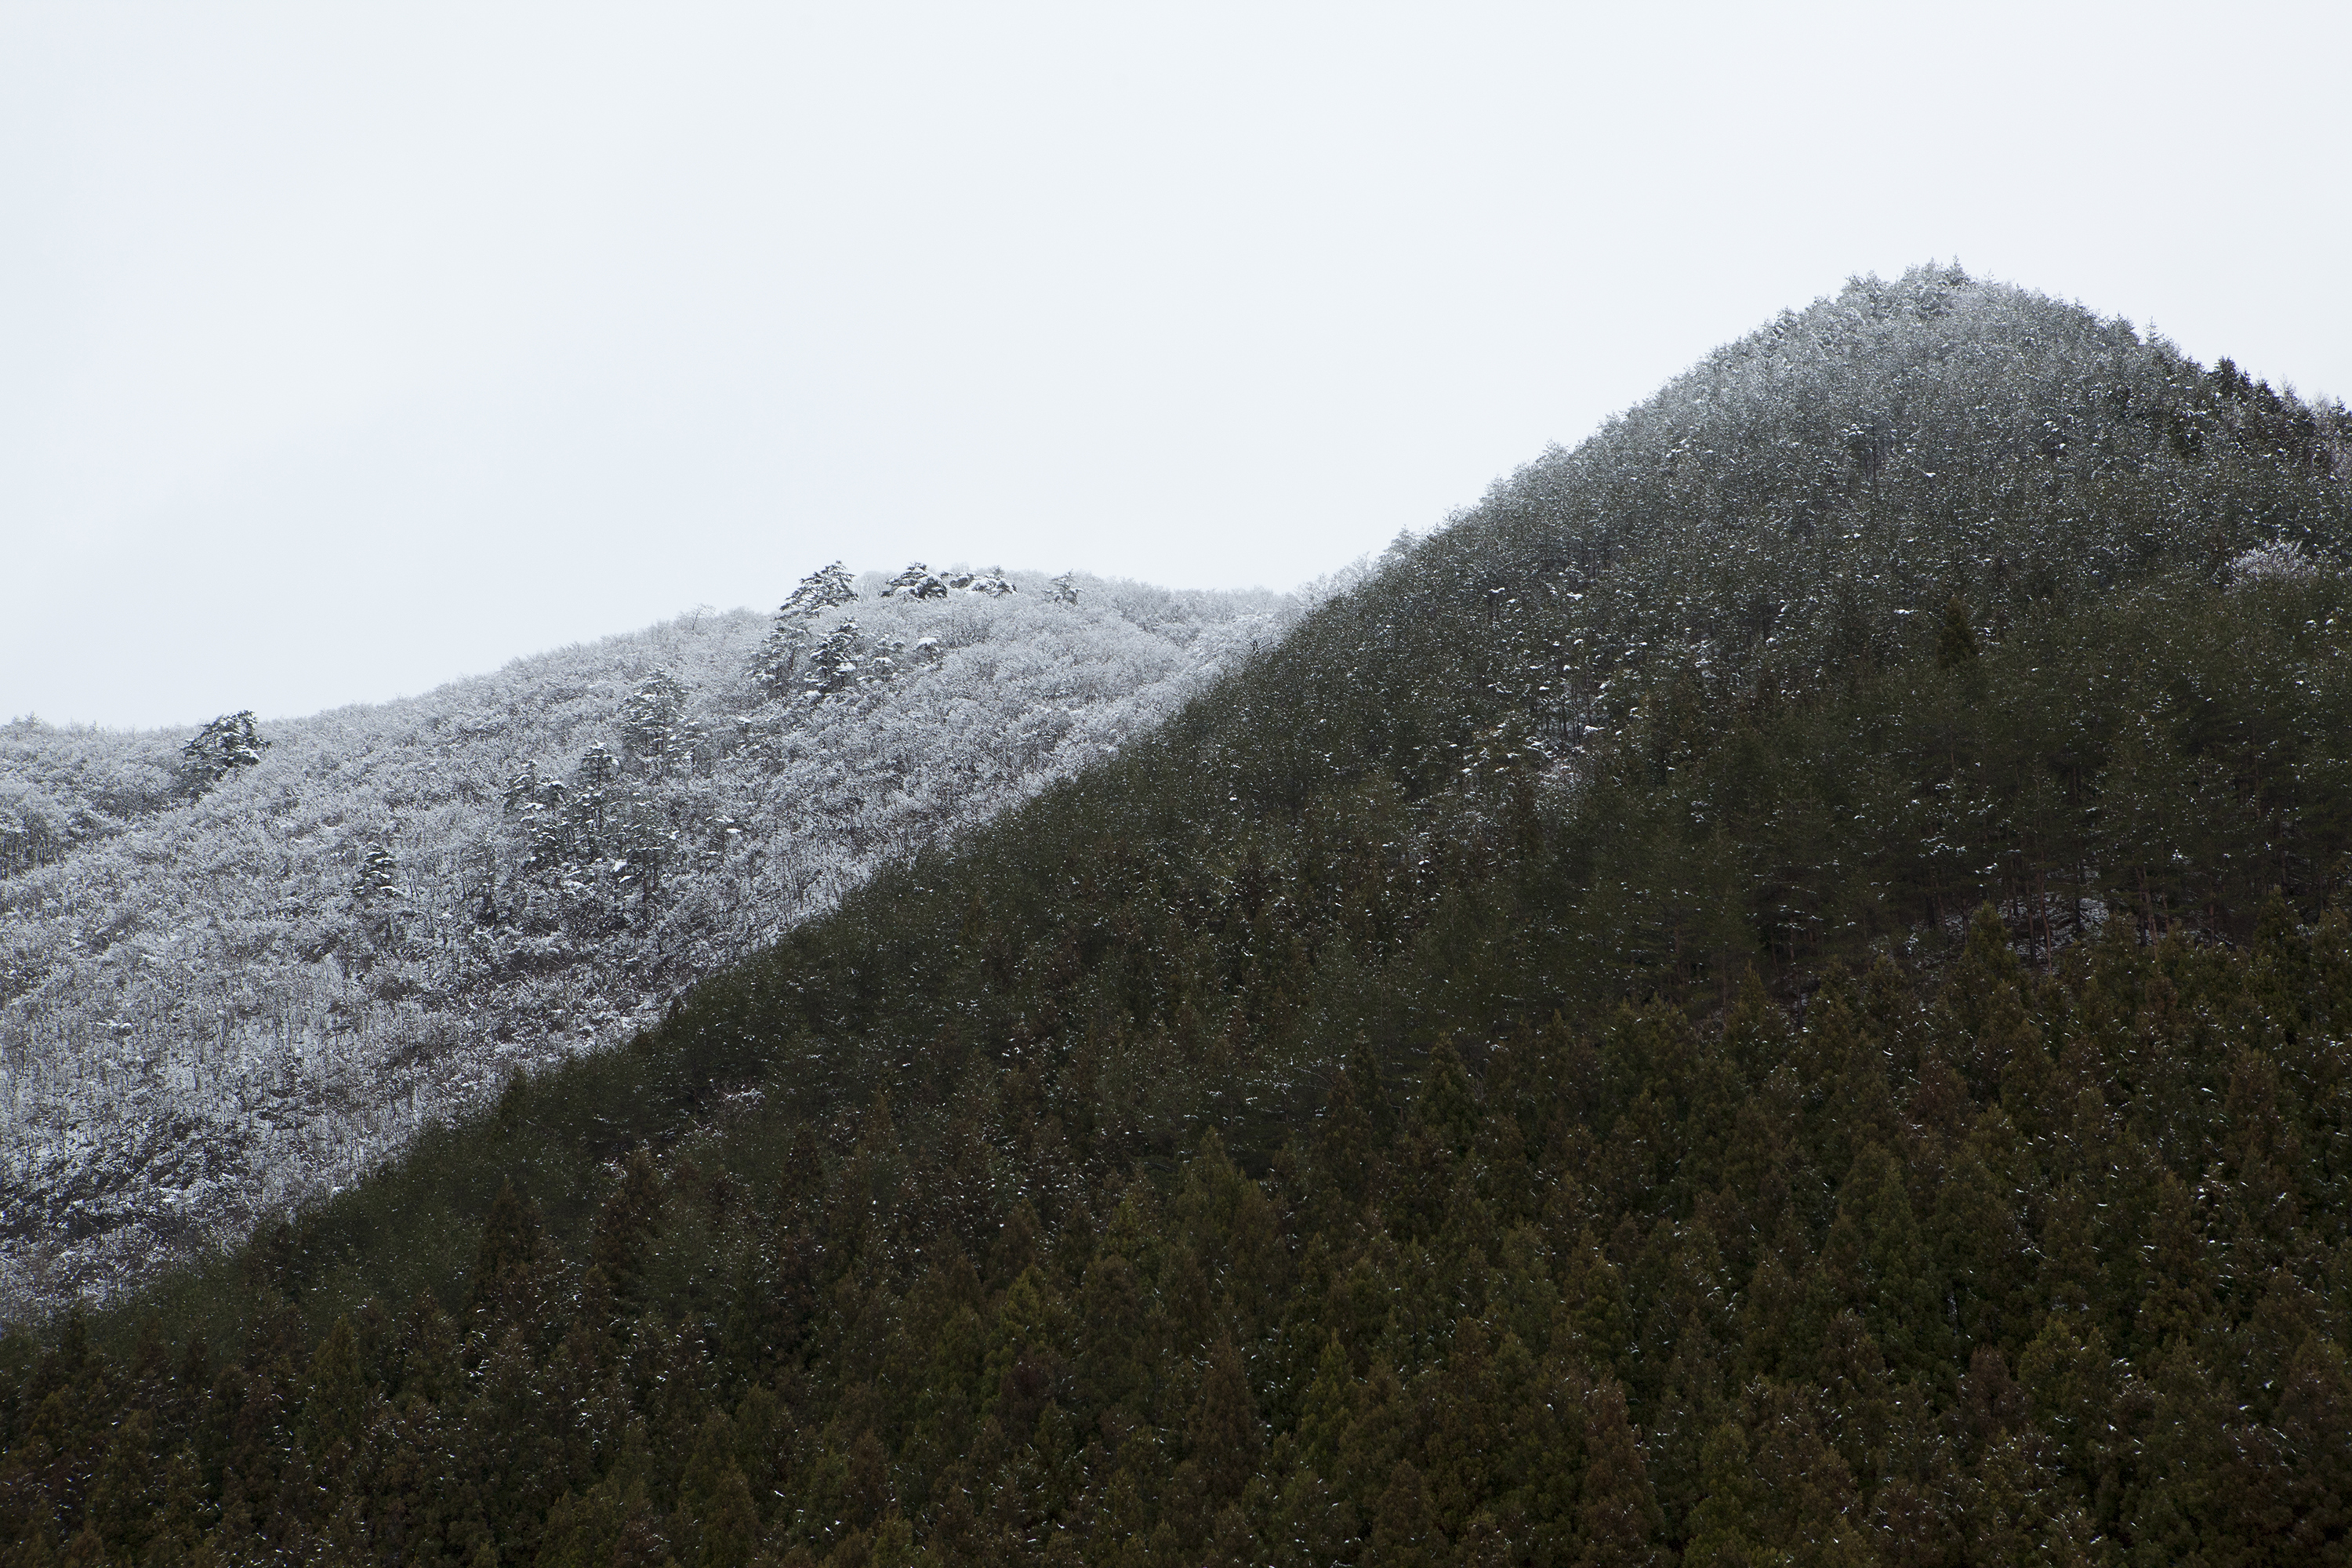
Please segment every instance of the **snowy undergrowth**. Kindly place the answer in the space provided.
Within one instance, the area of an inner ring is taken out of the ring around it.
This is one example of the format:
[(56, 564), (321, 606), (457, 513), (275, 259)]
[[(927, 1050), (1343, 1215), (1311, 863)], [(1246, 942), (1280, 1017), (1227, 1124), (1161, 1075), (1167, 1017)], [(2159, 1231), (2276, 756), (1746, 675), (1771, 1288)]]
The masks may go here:
[(180, 766), (181, 735), (0, 727), (0, 1315), (13, 1317), (75, 1297), (94, 1300), (349, 1182), (402, 1148), (420, 1128), (479, 1104), (510, 1077), (625, 1037), (688, 984), (826, 909), (883, 863), (965, 833), (1162, 718), (1298, 606), (1271, 595), (1186, 594), (1081, 579), (1077, 604), (1022, 574), (1016, 595), (864, 600), (826, 610), (817, 634), (854, 617), (865, 647), (895, 651), (827, 694), (770, 691), (746, 674), (769, 623), (752, 613), (709, 614), (534, 658), (413, 700), (263, 725), (264, 757), (191, 797)]

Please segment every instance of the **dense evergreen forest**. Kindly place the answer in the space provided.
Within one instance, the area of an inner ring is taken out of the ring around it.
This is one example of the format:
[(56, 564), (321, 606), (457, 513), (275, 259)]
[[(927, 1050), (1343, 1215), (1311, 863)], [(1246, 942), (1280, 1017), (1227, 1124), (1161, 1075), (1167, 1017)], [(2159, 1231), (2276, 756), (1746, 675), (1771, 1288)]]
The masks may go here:
[(0, 1341), (0, 1531), (9, 1563), (2322, 1563), (2352, 1560), (2352, 688), (2346, 667), (2352, 421), (2047, 299), (1933, 269), (1865, 281), (1726, 349), (1572, 452), (1549, 452), (1116, 756), (1044, 793), (982, 840), (902, 861), (762, 955), (704, 982), (628, 1046), (512, 1085), (490, 1114), (425, 1136), (399, 1166), (128, 1305)]

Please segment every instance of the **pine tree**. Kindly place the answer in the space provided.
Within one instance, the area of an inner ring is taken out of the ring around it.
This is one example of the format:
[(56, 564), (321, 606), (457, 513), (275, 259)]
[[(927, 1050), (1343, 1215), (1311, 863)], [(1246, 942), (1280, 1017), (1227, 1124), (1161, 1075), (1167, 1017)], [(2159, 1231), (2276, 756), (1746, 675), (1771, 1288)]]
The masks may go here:
[(1748, 1432), (1756, 1484), (1748, 1496), (1761, 1501), (1761, 1517), (1756, 1520), (1762, 1544), (1779, 1552), (1802, 1554), (1798, 1560), (1843, 1568), (1862, 1568), (1870, 1559), (1859, 1520), (1853, 1479), (1842, 1455), (1824, 1439), (1799, 1389), (1758, 1384), (1748, 1390), (1742, 1424)]
[(686, 713), (689, 694), (684, 683), (668, 672), (657, 672), (638, 683), (625, 702), (616, 719), (624, 754), (657, 777), (691, 761), (695, 736)]
[(943, 578), (943, 586), (947, 591), (992, 598), (1005, 596), (1017, 593), (1017, 587), (998, 567), (983, 573), (950, 573)]
[(398, 858), (383, 845), (372, 845), (362, 853), (359, 868), (352, 884), (352, 897), (363, 906), (404, 900), (405, 896)]
[(605, 1199), (598, 1215), (590, 1253), (591, 1267), (600, 1272), (618, 1303), (634, 1301), (652, 1242), (660, 1230), (663, 1202), (662, 1183), (648, 1153), (642, 1146), (630, 1153), (619, 1184)]
[[(163, 1479), (152, 1451), (157, 1438), (152, 1413), (138, 1409), (129, 1414), (114, 1431), (89, 1489), (87, 1527), (93, 1536), (90, 1545), (100, 1549), (100, 1561), (138, 1563), (153, 1531)], [(77, 1542), (76, 1549), (86, 1553), (89, 1550)]]
[[(1942, 1279), (1914, 1214), (1903, 1169), (1883, 1151), (1871, 1149), (1855, 1162), (1863, 1185), (1861, 1212), (1867, 1242), (1866, 1321), (1892, 1364), (1905, 1372), (1932, 1376), (1946, 1362), (1950, 1340), (1942, 1308), (1946, 1296)], [(1856, 1184), (1850, 1174), (1848, 1191)]]
[(1630, 1334), (1622, 1276), (1588, 1229), (1577, 1237), (1563, 1271), (1559, 1310), (1549, 1338), (1554, 1352), (1577, 1356), (1596, 1368), (1613, 1368), (1626, 1353)]
[(2179, 1337), (2193, 1342), (2213, 1328), (2216, 1311), (2208, 1244), (2199, 1226), (2189, 1188), (2168, 1169), (2158, 1176), (2155, 1212), (2150, 1217), (2149, 1253), (2134, 1333), (2144, 1353), (2153, 1352)]
[(2342, 1346), (2315, 1332), (2307, 1336), (2286, 1366), (2274, 1417), (2286, 1474), (2273, 1476), (2284, 1511), (2294, 1520), (2284, 1546), (2288, 1552), (2315, 1562), (2352, 1552), (2352, 1378)]
[(1964, 603), (1957, 593), (1945, 605), (1938, 631), (1936, 661), (1938, 668), (1956, 678), (1964, 692), (1972, 699), (1981, 697), (1987, 688), (1978, 642)]
[(236, 769), (257, 765), (270, 742), (257, 733), (254, 713), (249, 710), (217, 717), (205, 724), (182, 749), (183, 774), (190, 788), (201, 793)]
[(713, 1411), (704, 1422), (678, 1485), (678, 1502), (670, 1536), (678, 1543), (683, 1568), (747, 1568), (758, 1546), (759, 1521), (748, 1481), (736, 1458), (733, 1425), (723, 1413)]
[(2018, 1380), (2029, 1394), (2037, 1426), (2055, 1441), (2057, 1451), (2088, 1495), (2096, 1488), (2111, 1458), (2111, 1446), (2120, 1438), (2114, 1419), (2119, 1390), (2118, 1368), (2099, 1329), (2069, 1310), (2053, 1310), (2018, 1363)]
[(339, 1317), (312, 1356), (300, 1420), (313, 1460), (332, 1471), (339, 1471), (356, 1451), (362, 1439), (373, 1390), (361, 1361), (357, 1338), (348, 1315)]
[(871, 656), (866, 641), (855, 619), (844, 619), (818, 640), (809, 653), (803, 686), (810, 696), (827, 695), (842, 691), (855, 683)]
[(1446, 1544), (1431, 1516), (1426, 1488), (1419, 1470), (1407, 1460), (1398, 1459), (1371, 1510), (1370, 1536), (1371, 1561), (1386, 1568), (1418, 1568), (1443, 1561)]
[(524, 1202), (509, 1180), (504, 1184), (486, 1216), (468, 1283), (467, 1310), (492, 1321), (509, 1316), (523, 1305), (530, 1276), (540, 1257), (541, 1224), (535, 1205)]
[(1633, 1568), (1657, 1561), (1663, 1521), (1649, 1482), (1642, 1452), (1627, 1415), (1624, 1391), (1613, 1380), (1605, 1378), (1591, 1389), (1584, 1406), (1586, 1463), (1579, 1514), (1580, 1543), (1579, 1568)]
[(1683, 1568), (1744, 1568), (1770, 1559), (1759, 1538), (1764, 1510), (1745, 1431), (1737, 1422), (1725, 1422), (1708, 1436), (1701, 1455), (1702, 1500), (1693, 1511), (1688, 1525), (1688, 1541), (1682, 1557)]
[(1089, 1263), (1081, 1286), (1081, 1347), (1077, 1368), (1081, 1394), (1088, 1405), (1103, 1410), (1124, 1409), (1140, 1416), (1152, 1380), (1152, 1369), (1145, 1355), (1145, 1316), (1142, 1294), (1133, 1268), (1125, 1258), (1105, 1249)]
[(2032, 1258), (2020, 1202), (2029, 1174), (2019, 1167), (2030, 1159), (2007, 1117), (1996, 1106), (1984, 1110), (1966, 1142), (1948, 1165), (1938, 1194), (1933, 1226), (1938, 1272), (1948, 1282), (1963, 1342), (2003, 1344), (2014, 1352), (2032, 1326), (2029, 1283)]
[(854, 601), (857, 596), (856, 586), (841, 563), (837, 560), (803, 579), (780, 607), (777, 614), (809, 620), (827, 609)]
[(1336, 1074), (1317, 1141), (1316, 1171), (1328, 1182), (1339, 1203), (1349, 1207), (1363, 1204), (1370, 1194), (1376, 1156), (1375, 1127), (1356, 1093), (1354, 1079), (1345, 1071)]
[(803, 580), (774, 614), (770, 631), (751, 661), (751, 674), (773, 694), (784, 695), (800, 689), (802, 658), (814, 640), (812, 625), (824, 611), (857, 599), (856, 589), (840, 562), (833, 563)]
[(922, 563), (915, 561), (890, 580), (884, 591), (884, 597), (902, 597), (921, 600), (947, 597), (949, 586)]

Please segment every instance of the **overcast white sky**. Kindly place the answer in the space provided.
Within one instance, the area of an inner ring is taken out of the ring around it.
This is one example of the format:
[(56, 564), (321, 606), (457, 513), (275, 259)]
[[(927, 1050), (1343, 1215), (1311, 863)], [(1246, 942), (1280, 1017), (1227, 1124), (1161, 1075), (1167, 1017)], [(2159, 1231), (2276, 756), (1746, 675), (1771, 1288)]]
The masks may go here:
[(1864, 272), (1942, 258), (2120, 314), (2305, 392), (2352, 396), (2346, 5), (103, 5), (8, 1), (0, 16), (0, 712), (117, 725), (184, 723), (247, 706), (272, 717), (395, 695), (707, 604), (768, 607), (824, 561), (1076, 568), (1176, 584), (1292, 586), (1441, 518), (1551, 440), (1570, 444), (1711, 347)]

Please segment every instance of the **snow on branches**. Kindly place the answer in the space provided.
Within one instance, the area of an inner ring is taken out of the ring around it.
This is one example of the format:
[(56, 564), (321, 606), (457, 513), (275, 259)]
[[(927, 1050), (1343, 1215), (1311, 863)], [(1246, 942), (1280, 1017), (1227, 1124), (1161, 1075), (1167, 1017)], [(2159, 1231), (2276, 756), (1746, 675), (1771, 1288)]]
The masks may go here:
[[(272, 724), (268, 791), (186, 789), (183, 749), (153, 736), (0, 725), (0, 1183), (11, 1194), (8, 1235), (0, 1236), (0, 1315), (110, 1294), (192, 1247), (234, 1244), (255, 1224), (352, 1181), (439, 1120), (489, 1101), (513, 1076), (626, 1037), (692, 981), (772, 942), (896, 858), (958, 837), (1169, 713), (1278, 613), (1272, 595), (1187, 594), (1088, 581), (1085, 606), (1053, 603), (1041, 575), (1015, 593), (860, 599), (837, 565), (807, 578), (777, 618), (708, 615), (536, 658), (408, 700)], [(232, 772), (252, 766), (264, 744), (242, 714), (219, 721), (194, 752)], [(781, 622), (795, 632), (794, 666), (779, 689), (752, 657)]]
[(251, 710), (218, 717), (204, 725), (182, 750), (183, 770), (192, 788), (200, 791), (209, 787), (235, 770), (257, 764), (269, 742), (258, 735)]

